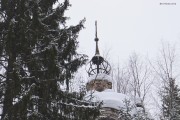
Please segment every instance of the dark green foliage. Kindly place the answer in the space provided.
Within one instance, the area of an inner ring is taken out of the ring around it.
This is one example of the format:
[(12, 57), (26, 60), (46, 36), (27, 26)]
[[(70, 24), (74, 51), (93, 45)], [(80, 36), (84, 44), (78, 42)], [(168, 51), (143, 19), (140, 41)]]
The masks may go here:
[(180, 89), (179, 90), (178, 85), (175, 84), (175, 79), (170, 78), (167, 84), (162, 92), (163, 93), (162, 96), (162, 112), (163, 114), (162, 119), (175, 120), (179, 120), (180, 118), (180, 95), (179, 97)]
[(52, 7), (58, 0), (0, 0), (0, 68), (2, 72), (0, 74), (0, 104), (2, 107), (3, 112), (1, 118), (5, 120), (52, 120), (71, 120), (69, 119), (78, 120), (89, 120), (93, 119), (99, 114), (98, 109), (99, 106), (89, 106), (89, 104), (81, 101), (80, 96), (72, 93), (64, 92), (60, 89), (60, 85), (66, 83), (68, 89), (69, 80), (73, 78), (73, 74), (86, 62), (87, 57), (76, 52), (78, 45), (77, 39), (79, 31), (83, 28), (84, 19), (78, 25), (69, 27), (65, 26), (67, 17), (64, 17), (64, 13), (70, 5), (68, 0), (66, 0), (55, 8)]

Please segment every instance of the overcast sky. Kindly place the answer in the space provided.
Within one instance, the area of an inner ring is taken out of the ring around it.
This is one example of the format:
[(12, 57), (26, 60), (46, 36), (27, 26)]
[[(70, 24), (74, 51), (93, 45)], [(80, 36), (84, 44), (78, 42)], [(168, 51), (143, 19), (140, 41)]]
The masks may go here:
[(79, 44), (79, 52), (87, 54), (91, 58), (94, 54), (95, 48), (95, 44), (94, 40), (95, 34), (95, 28), (94, 23), (96, 19), (98, 22), (98, 33), (100, 48), (101, 55), (103, 55), (103, 52), (106, 52), (110, 50), (110, 56), (114, 62), (127, 59), (130, 54), (134, 52), (143, 55), (147, 55), (152, 56), (156, 54), (158, 50), (161, 45), (161, 40), (168, 41), (175, 43), (180, 46), (180, 0), (69, 0), (72, 5), (66, 13), (66, 16), (69, 16), (71, 18), (68, 22), (68, 24), (77, 24), (81, 19), (86, 18), (85, 29), (81, 31), (78, 39), (80, 43)]

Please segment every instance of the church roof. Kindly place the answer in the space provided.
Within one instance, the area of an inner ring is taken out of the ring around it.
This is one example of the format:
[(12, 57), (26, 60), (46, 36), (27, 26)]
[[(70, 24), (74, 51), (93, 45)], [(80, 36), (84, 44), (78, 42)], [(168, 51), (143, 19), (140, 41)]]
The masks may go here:
[(96, 91), (92, 92), (92, 91), (88, 93), (85, 97), (85, 100), (91, 100), (93, 102), (103, 102), (102, 107), (104, 107), (113, 108), (117, 110), (122, 110), (120, 109), (125, 108), (125, 100), (126, 100), (130, 101), (130, 104), (132, 104), (130, 100), (130, 99), (127, 95), (120, 93), (115, 92), (111, 89), (107, 89), (104, 91), (100, 92)]

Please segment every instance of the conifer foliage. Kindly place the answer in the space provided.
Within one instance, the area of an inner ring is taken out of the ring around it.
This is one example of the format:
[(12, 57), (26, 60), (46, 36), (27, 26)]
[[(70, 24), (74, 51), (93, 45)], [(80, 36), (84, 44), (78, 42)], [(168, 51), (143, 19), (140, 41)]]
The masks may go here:
[(171, 120), (180, 120), (180, 97), (179, 92), (180, 94), (180, 88), (179, 90), (178, 85), (175, 84), (175, 79), (170, 78), (169, 81), (162, 92), (163, 93), (162, 96), (162, 111), (163, 115), (162, 113), (163, 117), (160, 119)]
[(64, 13), (70, 5), (68, 0), (66, 0), (55, 8), (52, 6), (59, 1), (57, 0), (0, 0), (0, 70), (1, 68), (0, 77), (0, 108), (2, 112), (0, 116), (2, 120), (71, 120), (94, 120), (98, 113), (98, 106), (89, 106), (89, 103), (83, 102), (78, 94), (74, 94), (62, 91), (60, 87), (61, 84), (66, 83), (68, 89), (69, 81), (80, 66), (84, 64), (86, 60), (86, 56), (76, 52), (78, 45), (77, 37), (79, 32), (83, 27), (84, 20), (80, 21), (79, 25), (67, 27), (65, 24), (67, 19), (64, 15)]

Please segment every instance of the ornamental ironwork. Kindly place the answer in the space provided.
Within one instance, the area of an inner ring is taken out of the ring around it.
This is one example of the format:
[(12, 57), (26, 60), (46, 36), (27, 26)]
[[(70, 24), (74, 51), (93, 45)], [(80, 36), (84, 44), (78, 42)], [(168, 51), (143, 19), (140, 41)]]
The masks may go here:
[(95, 57), (94, 55), (89, 63), (88, 67), (87, 72), (89, 76), (101, 73), (110, 74), (111, 67), (110, 66), (110, 65), (100, 54), (98, 46), (98, 42), (99, 40), (97, 36), (97, 20), (95, 23), (95, 29), (96, 31), (95, 36), (96, 48), (95, 53)]

